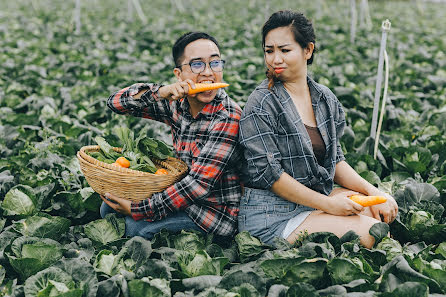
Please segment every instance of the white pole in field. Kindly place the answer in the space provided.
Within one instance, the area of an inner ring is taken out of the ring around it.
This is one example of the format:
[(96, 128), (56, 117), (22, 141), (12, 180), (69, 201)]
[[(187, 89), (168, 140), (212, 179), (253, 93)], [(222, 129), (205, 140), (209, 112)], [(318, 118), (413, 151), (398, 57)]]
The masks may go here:
[(36, 5), (35, 0), (31, 0), (31, 5), (33, 8), (36, 13), (38, 9), (37, 3)]
[[(179, 11), (183, 13), (184, 11), (185, 13), (185, 9), (182, 3), (182, 1), (180, 1), (170, 0), (172, 8), (174, 7)], [(248, 5), (251, 5), (251, 1), (250, 4)]]
[(132, 21), (133, 13), (133, 7), (132, 0), (128, 0), (127, 3), (127, 19), (128, 21)]
[(357, 19), (356, 4), (356, 0), (350, 0), (351, 21), (350, 32), (350, 42), (353, 44), (355, 42), (356, 28)]
[(316, 4), (317, 8), (316, 15), (316, 19), (318, 19), (322, 18), (323, 14), (323, 10), (322, 6), (323, 0), (317, 0)]
[(269, 17), (271, 15), (270, 10), (270, 5), (269, 1), (267, 1), (265, 6), (263, 7), (265, 8), (264, 11), (264, 20), (266, 21)]
[(368, 0), (361, 0), (360, 10), (359, 21), (360, 27), (365, 27), (369, 30), (370, 30), (372, 26), (371, 21), (370, 13), (368, 4)]
[(385, 112), (385, 107), (387, 99), (388, 86), (389, 74), (389, 63), (388, 56), (386, 50), (384, 50), (385, 73), (385, 75), (384, 88), (381, 106), (380, 116), (379, 118), (378, 125), (375, 142), (374, 149), (374, 154), (373, 156), (376, 161), (376, 159), (378, 150), (379, 140), (382, 124)]
[(382, 24), (382, 37), (380, 47), (377, 78), (375, 92), (374, 105), (371, 128), (370, 137), (375, 140), (377, 127), (378, 113), (381, 90), (383, 70), (384, 58), (384, 54), (386, 46), (387, 34), (390, 30), (391, 24), (387, 18)]
[(78, 35), (80, 34), (81, 28), (81, 21), (80, 17), (81, 11), (81, 0), (76, 0), (75, 11), (75, 21), (76, 27), (75, 34)]
[(147, 24), (148, 23), (147, 18), (144, 13), (139, 2), (139, 0), (133, 0), (133, 4), (139, 17), (143, 23), (143, 24)]
[(421, 14), (424, 14), (425, 7), (424, 2), (423, 0), (415, 0), (416, 4), (418, 9)]

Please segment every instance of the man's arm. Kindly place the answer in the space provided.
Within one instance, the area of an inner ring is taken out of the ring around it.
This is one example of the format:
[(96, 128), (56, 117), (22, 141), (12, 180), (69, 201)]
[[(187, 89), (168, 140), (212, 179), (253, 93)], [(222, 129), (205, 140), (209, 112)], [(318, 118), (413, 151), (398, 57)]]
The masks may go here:
[(226, 118), (228, 119), (216, 123), (211, 130), (208, 141), (204, 145), (186, 177), (168, 188), (162, 192), (153, 194), (151, 198), (138, 202), (133, 202), (131, 206), (131, 214), (135, 220), (143, 219), (154, 220), (159, 220), (173, 213), (186, 208), (191, 205), (207, 197), (215, 184), (219, 180), (236, 148), (238, 133), (238, 124), (239, 118)]
[(128, 114), (139, 117), (149, 118), (169, 124), (172, 114), (169, 101), (174, 101), (183, 98), (188, 94), (189, 88), (195, 89), (195, 84), (192, 80), (189, 79), (177, 82), (166, 86), (150, 83), (138, 83), (123, 89), (111, 95), (107, 101), (107, 106), (113, 111), (119, 114)]
[(169, 101), (164, 99), (160, 96), (158, 91), (161, 86), (157, 84), (149, 83), (138, 83), (114, 93), (108, 98), (107, 105), (111, 110), (119, 114), (124, 114), (139, 117), (148, 118), (169, 124), (172, 114)]

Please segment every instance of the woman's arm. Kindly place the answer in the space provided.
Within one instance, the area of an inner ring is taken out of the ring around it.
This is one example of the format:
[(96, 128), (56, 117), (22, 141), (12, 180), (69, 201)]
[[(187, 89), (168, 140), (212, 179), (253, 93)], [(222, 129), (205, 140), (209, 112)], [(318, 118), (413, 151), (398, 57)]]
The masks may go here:
[(387, 202), (382, 204), (371, 206), (370, 209), (373, 215), (376, 219), (381, 220), (382, 215), (384, 222), (389, 223), (393, 221), (396, 217), (398, 210), (398, 206), (396, 202), (393, 197), (388, 194), (381, 191), (367, 181), (363, 178), (345, 161), (342, 161), (338, 163), (337, 162), (334, 180), (336, 183), (345, 188), (352, 190), (368, 195), (386, 196), (388, 198)]
[(329, 197), (319, 193), (307, 187), (296, 180), (288, 174), (284, 172), (276, 182), (272, 185), (271, 190), (276, 194), (289, 201), (307, 206), (335, 215), (347, 215), (358, 214), (363, 210), (362, 206), (347, 198), (348, 194), (357, 194), (354, 192), (350, 193), (346, 192)]
[(278, 126), (275, 115), (281, 110), (276, 110), (272, 103), (273, 97), (268, 93), (264, 93), (257, 91), (251, 95), (245, 108), (240, 123), (240, 143), (244, 150), (245, 157), (247, 161), (247, 166), (245, 175), (250, 177), (249, 185), (250, 184), (258, 188), (271, 190), (282, 198), (292, 202), (319, 209), (331, 214), (338, 215), (349, 215), (359, 213), (364, 207), (351, 201), (345, 194), (337, 195), (339, 199), (323, 195), (307, 187), (285, 172), (281, 164), (282, 156), (278, 146), (277, 132), (275, 127)]
[(345, 161), (340, 161), (336, 165), (334, 180), (337, 184), (345, 188), (365, 194), (370, 195), (369, 193), (373, 192), (377, 189), (363, 178)]

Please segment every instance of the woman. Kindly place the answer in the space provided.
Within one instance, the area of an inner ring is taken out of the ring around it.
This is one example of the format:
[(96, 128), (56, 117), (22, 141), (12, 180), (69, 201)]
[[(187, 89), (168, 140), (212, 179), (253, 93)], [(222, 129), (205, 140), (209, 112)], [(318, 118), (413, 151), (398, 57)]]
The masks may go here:
[[(368, 234), (371, 226), (382, 219), (387, 223), (395, 219), (398, 209), (396, 202), (392, 197), (382, 192), (362, 178), (346, 163), (339, 143), (345, 124), (345, 117), (341, 104), (333, 93), (326, 87), (317, 83), (307, 76), (307, 65), (312, 63), (315, 50), (315, 35), (311, 22), (302, 14), (290, 11), (278, 11), (272, 15), (264, 25), (262, 32), (262, 42), (267, 70), (267, 79), (258, 86), (249, 97), (240, 120), (240, 141), (247, 163), (244, 170), (245, 193), (241, 201), (239, 219), (239, 231), (246, 230), (266, 243), (273, 243), (274, 237), (283, 237), (293, 244), (302, 232), (330, 231), (340, 237), (351, 229), (359, 235), (362, 246), (371, 247), (374, 243), (374, 238)], [(387, 203), (365, 208), (352, 201), (347, 197), (357, 193), (387, 196)], [(333, 191), (334, 182), (345, 188)]]

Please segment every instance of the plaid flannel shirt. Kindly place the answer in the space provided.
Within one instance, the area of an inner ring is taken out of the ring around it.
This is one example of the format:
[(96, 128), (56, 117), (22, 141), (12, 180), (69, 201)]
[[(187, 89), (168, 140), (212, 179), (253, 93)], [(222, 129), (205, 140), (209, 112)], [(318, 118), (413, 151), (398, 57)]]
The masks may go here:
[[(171, 101), (158, 97), (158, 90), (160, 85), (149, 83), (139, 83), (123, 89), (111, 95), (107, 102), (108, 107), (113, 111), (119, 114), (124, 114), (156, 120), (170, 125), (176, 156), (188, 165), (189, 171), (185, 177), (162, 192), (153, 194), (150, 198), (137, 202), (132, 202), (131, 209), (132, 217), (136, 220), (144, 219), (148, 221), (160, 220), (175, 212), (185, 211), (192, 220), (205, 231), (223, 236), (231, 236), (237, 231), (237, 218), (241, 193), (240, 178), (235, 169), (239, 166), (241, 155), (237, 147), (239, 123), (242, 109), (226, 94), (224, 90), (220, 89), (213, 101), (206, 105), (194, 119), (190, 114), (188, 100), (184, 98), (176, 101)], [(148, 89), (138, 100), (131, 97), (144, 89)]]
[(315, 82), (308, 76), (307, 81), (309, 87), (315, 118), (326, 148), (326, 153), (322, 166), (318, 163), (313, 151), (311, 140), (293, 101), (280, 81), (269, 91), (267, 87), (268, 83), (265, 79), (251, 94), (244, 108), (240, 122), (240, 142), (247, 163), (243, 171), (243, 181), (246, 186), (256, 188), (269, 189), (284, 171), (304, 185), (316, 191), (327, 195), (332, 191), (336, 164), (345, 159), (339, 141), (343, 133), (345, 125), (345, 115), (340, 103), (334, 94), (326, 87)]

